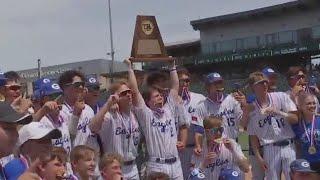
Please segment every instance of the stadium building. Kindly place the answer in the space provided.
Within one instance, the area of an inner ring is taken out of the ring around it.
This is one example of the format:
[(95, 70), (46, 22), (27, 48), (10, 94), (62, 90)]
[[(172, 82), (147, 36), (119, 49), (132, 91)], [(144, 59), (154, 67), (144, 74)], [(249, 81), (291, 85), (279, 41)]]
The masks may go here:
[[(55, 65), (54, 66), (42, 67), (40, 72), (41, 77), (45, 77), (54, 80), (52, 81), (57, 81), (60, 75), (66, 71), (71, 70), (76, 70), (80, 71), (86, 75), (90, 75), (95, 74), (99, 80), (102, 87), (100, 88), (105, 89), (109, 84), (110, 73), (111, 67), (111, 60), (101, 59), (92, 59), (94, 60), (89, 60), (71, 63)], [(39, 72), (37, 68), (29, 69), (25, 70), (17, 71), (19, 75), (20, 75), (22, 79), (22, 83), (24, 84), (26, 88), (27, 94), (32, 94), (32, 86), (33, 88), (32, 82), (39, 78)], [(114, 73), (117, 74), (122, 73), (120, 72), (126, 73), (127, 69), (126, 65), (124, 63), (115, 61), (114, 64)]]
[[(187, 41), (168, 44), (166, 46), (168, 54), (179, 58), (179, 65), (184, 65), (194, 74), (195, 78), (201, 78), (201, 74), (214, 71), (220, 72), (226, 79), (243, 79), (247, 77), (249, 73), (255, 70), (261, 69), (266, 66), (270, 66), (283, 74), (292, 65), (302, 65), (310, 69), (310, 61), (312, 56), (320, 53), (320, 2), (315, 0), (298, 0), (272, 6), (236, 13), (196, 20), (190, 22), (194, 30), (200, 31), (200, 40)], [(145, 70), (153, 66), (150, 64), (144, 64)]]

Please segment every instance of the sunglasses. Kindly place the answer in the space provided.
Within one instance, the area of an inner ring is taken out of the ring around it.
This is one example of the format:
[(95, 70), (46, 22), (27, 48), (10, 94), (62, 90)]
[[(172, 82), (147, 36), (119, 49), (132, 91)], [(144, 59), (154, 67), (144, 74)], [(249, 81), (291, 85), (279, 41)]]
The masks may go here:
[(219, 133), (218, 132), (222, 134), (224, 132), (224, 128), (222, 127), (217, 127), (219, 128), (214, 128), (208, 129), (210, 133), (211, 132), (213, 134)]
[(20, 90), (22, 86), (20, 85), (6, 85), (5, 87), (10, 90), (15, 91)]
[(182, 83), (190, 83), (192, 81), (188, 78), (186, 79), (180, 79), (179, 81)]
[(292, 76), (291, 75), (290, 79), (297, 79), (298, 80), (299, 79), (303, 79), (307, 77), (304, 75), (298, 75), (300, 74)]
[(66, 85), (64, 86), (72, 86), (76, 88), (85, 87), (85, 82), (81, 81), (77, 82), (64, 84)]
[(119, 97), (122, 97), (127, 96), (127, 95), (132, 93), (131, 90), (127, 89), (129, 90), (125, 90), (119, 93)]

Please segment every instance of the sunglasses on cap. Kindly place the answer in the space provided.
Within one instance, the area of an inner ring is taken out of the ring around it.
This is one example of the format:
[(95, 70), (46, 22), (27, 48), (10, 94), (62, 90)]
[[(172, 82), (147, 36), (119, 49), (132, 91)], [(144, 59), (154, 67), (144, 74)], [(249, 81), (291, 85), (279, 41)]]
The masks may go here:
[(64, 86), (72, 86), (76, 88), (85, 87), (85, 82), (81, 81), (77, 82), (64, 84), (66, 85)]
[(184, 79), (180, 79), (179, 81), (182, 83), (190, 83), (192, 81), (188, 78)]
[(261, 80), (260, 80), (254, 83), (253, 85), (264, 84), (264, 83), (268, 83), (268, 80), (264, 79), (263, 79)]
[(211, 132), (213, 134), (219, 133), (218, 132), (222, 134), (224, 132), (224, 128), (222, 127), (217, 127), (219, 128), (214, 128), (208, 129), (210, 133)]
[(15, 91), (20, 90), (22, 86), (20, 85), (5, 85), (6, 88), (10, 90)]
[(122, 97), (127, 96), (127, 95), (132, 93), (130, 89), (126, 90), (125, 90), (119, 93), (119, 97)]

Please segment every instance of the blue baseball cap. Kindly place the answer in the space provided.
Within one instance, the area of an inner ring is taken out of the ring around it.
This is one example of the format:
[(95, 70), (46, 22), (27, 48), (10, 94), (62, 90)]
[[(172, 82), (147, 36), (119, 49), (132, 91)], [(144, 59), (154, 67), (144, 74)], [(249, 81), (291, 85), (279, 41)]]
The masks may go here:
[(196, 180), (205, 179), (205, 175), (203, 173), (199, 168), (196, 168), (192, 170), (190, 174), (188, 179), (192, 180)]
[(272, 75), (277, 75), (277, 74), (272, 68), (268, 67), (267, 67), (263, 69), (262, 72), (266, 77), (268, 77)]
[(219, 177), (219, 180), (239, 180), (241, 179), (240, 174), (240, 172), (236, 170), (229, 168), (223, 169), (225, 168), (221, 169)]
[(51, 83), (46, 83), (41, 85), (40, 92), (40, 97), (46, 96), (58, 93), (62, 93), (62, 91), (59, 85), (55, 83), (49, 82)]
[(40, 89), (36, 89), (37, 90), (34, 90), (31, 98), (33, 99), (31, 100), (40, 100), (41, 96), (40, 95)]
[(92, 75), (88, 75), (86, 76), (86, 80), (85, 84), (86, 82), (85, 86), (89, 89), (91, 88), (94, 89), (99, 90), (100, 86), (97, 76), (94, 74), (90, 74)]
[(214, 73), (209, 73), (209, 74), (205, 76), (205, 82), (209, 84), (214, 83), (219, 81), (223, 81), (223, 80), (222, 76), (218, 73), (216, 72), (212, 72)]
[(51, 83), (51, 80), (47, 78), (41, 78), (39, 79), (35, 81), (34, 80), (33, 87), (34, 92), (35, 90), (39, 90), (41, 87), (43, 85), (47, 83)]
[(19, 158), (16, 158), (12, 160), (5, 165), (3, 170), (6, 178), (8, 180), (16, 180), (26, 171), (28, 167), (27, 168), (27, 163), (23, 161), (23, 160)]
[(0, 86), (4, 86), (6, 83), (7, 78), (5, 77), (4, 73), (0, 71)]
[(291, 172), (304, 172), (309, 173), (307, 172), (313, 173), (317, 171), (313, 171), (310, 166), (310, 164), (307, 160), (303, 159), (297, 159), (295, 160), (292, 162), (291, 161), (290, 168)]

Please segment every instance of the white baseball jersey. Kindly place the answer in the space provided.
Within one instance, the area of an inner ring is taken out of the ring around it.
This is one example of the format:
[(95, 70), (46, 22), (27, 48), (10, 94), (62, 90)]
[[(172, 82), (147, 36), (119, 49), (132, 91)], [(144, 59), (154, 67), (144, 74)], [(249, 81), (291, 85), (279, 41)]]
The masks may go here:
[(192, 122), (191, 123), (198, 126), (203, 127), (203, 122), (204, 118), (209, 116), (212, 115), (218, 116), (219, 115), (219, 111), (221, 104), (222, 103), (212, 101), (212, 100), (207, 97), (205, 100), (200, 102), (196, 108), (195, 116), (197, 117), (192, 118)]
[[(290, 139), (295, 136), (290, 125), (287, 120), (284, 119), (284, 117), (277, 115), (265, 115), (261, 113), (261, 108), (256, 99), (253, 103), (255, 109), (249, 115), (248, 131), (249, 135), (257, 135), (260, 141), (260, 145), (265, 145), (286, 139)], [(271, 106), (278, 110), (280, 110), (284, 112), (297, 111), (297, 109), (294, 103), (286, 93), (280, 92), (273, 92), (268, 94), (268, 98)]]
[(62, 135), (62, 137), (58, 139), (53, 139), (52, 142), (53, 146), (59, 147), (63, 147), (66, 151), (69, 154), (71, 151), (71, 140), (69, 131), (68, 126), (66, 120), (65, 121), (61, 115), (60, 114), (59, 119), (61, 123), (57, 123), (53, 122), (51, 118), (47, 116), (42, 117), (42, 118), (40, 121), (40, 122), (53, 129), (58, 129), (61, 131)]
[[(210, 164), (206, 166), (206, 168), (204, 172), (206, 178), (204, 179), (213, 180), (217, 180), (219, 176), (220, 172), (222, 168), (231, 168), (239, 171), (240, 170), (238, 165), (237, 164), (234, 154), (240, 155), (241, 157), (245, 157), (241, 149), (241, 146), (238, 144), (232, 139), (230, 139), (231, 143), (233, 143), (234, 147), (234, 152), (236, 153), (233, 153), (228, 149), (225, 147), (223, 143), (221, 143), (220, 150), (220, 151), (215, 159)], [(208, 149), (206, 145), (205, 144), (204, 142), (203, 147), (203, 152), (201, 156), (194, 156), (192, 161), (203, 162), (205, 159), (205, 157), (208, 153)]]
[(237, 138), (239, 133), (240, 121), (242, 117), (243, 111), (242, 111), (240, 103), (231, 95), (228, 95), (223, 101), (220, 106), (219, 113), (219, 117), (220, 115), (223, 119), (224, 133), (228, 138), (236, 139)]
[[(76, 134), (75, 138), (72, 143), (73, 147), (74, 147), (78, 145), (87, 145), (95, 149), (99, 149), (99, 146), (96, 140), (95, 134), (91, 133), (91, 132), (88, 126), (90, 122), (94, 115), (94, 113), (91, 107), (87, 105), (86, 104), (84, 109), (83, 109), (81, 114), (78, 120), (76, 131), (77, 131)], [(62, 107), (62, 112), (64, 113), (61, 113), (62, 117), (68, 119), (67, 123), (69, 127), (70, 122), (71, 123), (73, 115), (73, 108), (68, 105), (69, 104), (64, 103)]]
[(138, 156), (137, 148), (140, 141), (140, 131), (138, 122), (135, 117), (131, 111), (130, 115), (121, 114), (118, 112), (114, 113), (106, 113), (105, 116), (104, 121), (100, 130), (99, 134), (101, 138), (103, 146), (105, 152), (116, 152), (120, 154), (124, 159), (124, 161), (128, 161), (133, 160)]
[(170, 92), (168, 99), (169, 99), (162, 109), (163, 109), (164, 113), (161, 117), (156, 116), (152, 110), (148, 108), (145, 104), (140, 107), (135, 107), (134, 110), (140, 125), (144, 133), (149, 156), (155, 158), (167, 158), (178, 157), (178, 153), (176, 145), (177, 141), (177, 128), (175, 118), (176, 105), (172, 99), (172, 96)]

